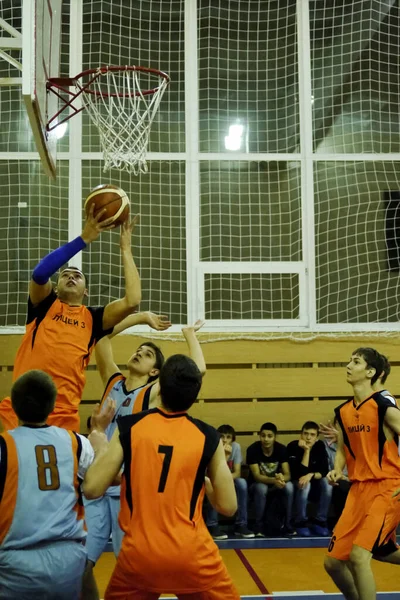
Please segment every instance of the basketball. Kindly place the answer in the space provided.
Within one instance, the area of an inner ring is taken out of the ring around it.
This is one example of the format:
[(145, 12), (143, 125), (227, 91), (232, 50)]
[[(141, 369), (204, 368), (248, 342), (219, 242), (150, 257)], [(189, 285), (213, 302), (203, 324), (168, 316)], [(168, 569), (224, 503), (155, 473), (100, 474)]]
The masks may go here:
[(101, 210), (106, 209), (101, 221), (109, 218), (113, 218), (112, 223), (118, 226), (127, 220), (129, 214), (130, 202), (128, 197), (124, 191), (116, 185), (110, 184), (102, 184), (93, 189), (87, 197), (84, 206), (86, 215), (88, 215), (91, 207), (94, 203), (94, 217)]

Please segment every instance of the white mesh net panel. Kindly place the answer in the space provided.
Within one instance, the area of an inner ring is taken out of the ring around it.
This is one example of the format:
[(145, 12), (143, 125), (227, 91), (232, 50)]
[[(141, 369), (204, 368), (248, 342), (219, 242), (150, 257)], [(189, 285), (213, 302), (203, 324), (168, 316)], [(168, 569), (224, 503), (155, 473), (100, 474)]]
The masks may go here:
[[(82, 126), (78, 141), (67, 133), (59, 142), (58, 182), (49, 184), (41, 173), (19, 88), (0, 86), (0, 174), (3, 187), (1, 220), (0, 265), (3, 284), (0, 296), (0, 325), (8, 327), (24, 323), (26, 291), (31, 270), (39, 259), (68, 238), (68, 221), (72, 222), (89, 190), (108, 181), (121, 187), (130, 195), (133, 213), (140, 213), (140, 223), (134, 236), (133, 250), (142, 278), (143, 296), (142, 309), (168, 314), (177, 328), (191, 318), (206, 317), (211, 340), (223, 335), (310, 338), (319, 335), (364, 334), (397, 335), (400, 258), (400, 69), (398, 57), (399, 5), (393, 0), (261, 0), (197, 1), (197, 13), (185, 14), (185, 0), (132, 2), (93, 0), (82, 3), (82, 63), (76, 73), (109, 65), (140, 65), (168, 73), (172, 80), (156, 111), (150, 97), (135, 96), (136, 106), (112, 96), (112, 103), (97, 102), (81, 112)], [(121, 296), (124, 288), (117, 231), (104, 235), (82, 254), (83, 267), (90, 279), (90, 304), (102, 304)], [(135, 140), (134, 154), (139, 156), (148, 136), (147, 171), (136, 177), (121, 168), (118, 148), (128, 155), (131, 149), (120, 142)], [(66, 0), (63, 4), (62, 74), (69, 75), (69, 23), (77, 8)], [(1, 16), (20, 29), (20, 6), (15, 1)], [(122, 79), (99, 84), (109, 91), (139, 83)], [(113, 155), (107, 175), (103, 176), (102, 148)], [(0, 77), (16, 76), (11, 65), (0, 62)], [(135, 130), (134, 112), (144, 114), (151, 103), (144, 122)], [(155, 86), (140, 74), (141, 90)], [(78, 196), (72, 213), (70, 189)], [(101, 119), (100, 131), (101, 135), (92, 118)], [(116, 113), (119, 130), (114, 137)]]
[[(141, 70), (115, 70), (99, 68), (96, 73), (85, 76), (84, 81), (76, 80), (76, 92), (82, 92), (82, 100), (93, 123), (99, 132), (104, 162), (104, 172), (113, 168), (125, 170), (136, 175), (148, 172), (146, 160), (147, 148), (151, 126), (157, 112), (161, 100), (169, 81), (166, 77), (154, 73)], [(87, 76), (92, 83), (87, 85)]]

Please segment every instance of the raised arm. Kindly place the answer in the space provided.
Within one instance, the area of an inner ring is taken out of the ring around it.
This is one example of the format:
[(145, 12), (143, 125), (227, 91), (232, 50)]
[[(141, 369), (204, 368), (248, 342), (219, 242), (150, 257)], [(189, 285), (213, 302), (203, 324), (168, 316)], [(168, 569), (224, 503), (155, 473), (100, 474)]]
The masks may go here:
[(122, 321), (114, 327), (113, 332), (108, 336), (103, 337), (95, 346), (95, 354), (97, 367), (105, 387), (110, 377), (118, 371), (118, 367), (114, 360), (111, 338), (130, 327), (141, 324), (147, 324), (155, 330), (163, 331), (169, 328), (171, 324), (165, 315), (159, 315), (147, 311), (128, 316)]
[(120, 245), (123, 265), (125, 278), (125, 296), (106, 305), (103, 316), (103, 329), (109, 329), (115, 326), (133, 312), (141, 300), (141, 284), (139, 274), (134, 261), (131, 248), (131, 235), (138, 221), (138, 215), (130, 222), (127, 221), (121, 225)]
[(49, 278), (56, 273), (58, 269), (68, 262), (74, 256), (97, 238), (102, 231), (108, 230), (114, 228), (109, 219), (101, 221), (101, 217), (104, 215), (105, 209), (101, 211), (94, 218), (94, 205), (92, 205), (86, 220), (82, 234), (73, 240), (50, 253), (42, 259), (33, 271), (31, 280), (29, 286), (29, 294), (32, 304), (36, 305), (43, 301), (52, 292), (52, 284)]
[[(204, 325), (204, 321), (199, 319), (193, 325), (182, 328), (182, 332), (184, 336), (188, 346), (189, 355), (197, 365), (203, 377), (206, 372), (206, 366), (202, 350), (198, 339), (195, 333)], [(159, 392), (160, 388), (158, 380), (152, 385), (149, 402), (149, 409), (159, 405), (160, 401)]]
[(199, 319), (191, 326), (187, 326), (182, 328), (182, 332), (185, 338), (189, 351), (189, 355), (194, 361), (198, 367), (203, 377), (206, 372), (206, 366), (203, 353), (198, 339), (196, 335), (197, 331), (204, 325), (204, 320)]
[(148, 325), (155, 330), (159, 331), (163, 331), (167, 329), (171, 326), (171, 323), (166, 315), (158, 315), (149, 311), (137, 313), (128, 316), (116, 325), (111, 334), (107, 337), (112, 338), (127, 329), (136, 325)]

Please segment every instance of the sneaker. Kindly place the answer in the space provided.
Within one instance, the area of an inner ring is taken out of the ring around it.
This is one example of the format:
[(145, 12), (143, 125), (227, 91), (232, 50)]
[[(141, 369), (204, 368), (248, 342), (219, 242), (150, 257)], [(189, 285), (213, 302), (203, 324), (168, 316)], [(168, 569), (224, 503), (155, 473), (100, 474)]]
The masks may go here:
[(309, 527), (305, 526), (296, 526), (296, 531), (298, 536), (303, 537), (310, 537), (311, 535), (311, 533)]
[(224, 540), (228, 538), (228, 536), (226, 533), (222, 532), (219, 526), (215, 525), (216, 526), (211, 526), (208, 528), (209, 532), (215, 541), (216, 540)]
[(256, 527), (254, 531), (254, 533), (255, 537), (262, 538), (266, 537), (265, 536), (261, 528), (260, 527)]
[(285, 526), (282, 531), (282, 535), (290, 537), (298, 535), (297, 534), (297, 532), (293, 527), (289, 526)]
[(330, 530), (326, 527), (324, 523), (314, 523), (310, 525), (310, 528), (313, 534), (318, 536), (329, 537), (331, 534)]
[(236, 526), (235, 529), (234, 534), (240, 536), (240, 537), (249, 539), (255, 537), (255, 533), (253, 531), (249, 530), (247, 526), (246, 525), (242, 525), (240, 526)]

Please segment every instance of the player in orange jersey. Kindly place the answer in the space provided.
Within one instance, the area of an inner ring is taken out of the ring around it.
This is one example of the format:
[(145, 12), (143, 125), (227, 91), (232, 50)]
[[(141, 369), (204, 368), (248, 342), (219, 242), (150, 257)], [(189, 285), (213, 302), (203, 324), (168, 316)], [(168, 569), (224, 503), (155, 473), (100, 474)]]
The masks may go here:
[[(80, 269), (70, 266), (60, 272), (55, 291), (49, 278), (75, 255), (98, 237), (100, 233), (113, 227), (108, 220), (100, 221), (104, 211), (100, 211), (94, 218), (92, 206), (81, 235), (71, 242), (49, 254), (35, 267), (29, 286), (29, 295), (26, 331), (16, 356), (14, 367), (13, 380), (17, 379), (20, 375), (31, 369), (42, 369), (51, 376), (57, 387), (57, 398), (55, 408), (49, 417), (48, 424), (79, 431), (79, 419), (78, 408), (85, 382), (84, 370), (89, 362), (91, 353), (97, 341), (112, 330), (114, 326), (134, 311), (141, 299), (141, 290), (140, 279), (131, 253), (131, 236), (136, 220), (124, 223), (121, 227), (120, 245), (125, 276), (126, 293), (124, 297), (103, 307), (85, 307), (82, 302), (88, 294), (86, 280)], [(17, 426), (17, 418), (11, 406), (10, 398), (5, 398), (0, 405), (0, 418), (5, 429), (11, 429)]]
[[(159, 376), (161, 407), (118, 419), (118, 427), (107, 450), (99, 452), (98, 457), (88, 471), (83, 485), (84, 495), (94, 498), (103, 494), (124, 463), (123, 485), (120, 521), (125, 533), (115, 569), (105, 594), (106, 600), (155, 600), (162, 593), (174, 593), (182, 600), (239, 600), (239, 596), (222, 561), (217, 547), (207, 529), (202, 516), (202, 507), (205, 491), (205, 476), (208, 472), (207, 494), (212, 504), (220, 513), (230, 516), (236, 512), (237, 506), (235, 490), (219, 434), (214, 428), (201, 421), (190, 417), (186, 412), (196, 399), (201, 386), (201, 373), (192, 359), (183, 355), (173, 355), (164, 363)], [(95, 445), (97, 432), (92, 432), (91, 442)]]
[(400, 564), (400, 553), (395, 541), (396, 528), (400, 520), (400, 505), (393, 496), (396, 489), (400, 487), (400, 462), (398, 444), (398, 437), (400, 433), (400, 411), (393, 402), (393, 398), (381, 392), (374, 392), (373, 386), (381, 373), (387, 369), (387, 359), (371, 348), (359, 348), (353, 354), (347, 366), (347, 380), (353, 387), (354, 397), (337, 408), (335, 412), (339, 426), (338, 443), (335, 460), (334, 469), (328, 473), (328, 479), (333, 485), (343, 477), (343, 468), (347, 462), (349, 478), (352, 482), (343, 512), (334, 530), (325, 561), (325, 568), (347, 600), (376, 600), (376, 587), (370, 563), (372, 557), (385, 562)]

